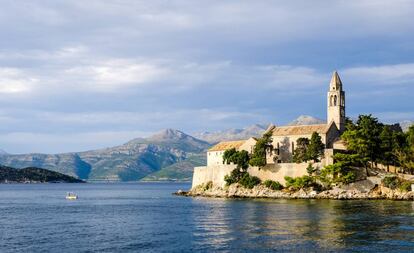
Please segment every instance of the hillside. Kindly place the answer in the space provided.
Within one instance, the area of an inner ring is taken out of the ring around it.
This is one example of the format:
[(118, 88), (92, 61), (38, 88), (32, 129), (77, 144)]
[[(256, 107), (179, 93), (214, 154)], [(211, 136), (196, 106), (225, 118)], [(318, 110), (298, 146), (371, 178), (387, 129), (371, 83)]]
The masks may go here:
[(239, 129), (235, 128), (218, 131), (210, 132), (198, 132), (193, 135), (197, 138), (213, 144), (222, 141), (238, 140), (247, 139), (251, 137), (256, 137), (260, 136), (266, 129), (268, 127), (263, 125), (257, 124), (255, 124), (248, 127), (243, 128)]
[(78, 179), (64, 174), (53, 171), (48, 170), (34, 167), (30, 167), (21, 169), (17, 169), (0, 165), (0, 183), (11, 182), (23, 183), (28, 182), (44, 183), (49, 182), (54, 182), (77, 183), (85, 182)]
[(8, 166), (20, 168), (29, 167), (40, 167), (52, 170), (83, 179), (94, 180), (116, 180), (127, 181), (138, 180), (146, 176), (163, 168), (184, 160), (193, 155), (203, 153), (211, 144), (195, 138), (177, 130), (166, 129), (148, 138), (140, 138), (134, 139), (122, 145), (114, 147), (83, 152), (59, 154), (24, 154), (20, 155), (0, 154), (0, 164)]
[(206, 160), (206, 156), (205, 153), (191, 156), (185, 160), (176, 163), (172, 165), (166, 167), (143, 178), (142, 181), (191, 181), (192, 179), (194, 167), (199, 166), (205, 166), (207, 161)]
[(321, 124), (325, 123), (325, 121), (308, 115), (301, 115), (296, 119), (289, 123), (288, 125), (310, 125)]

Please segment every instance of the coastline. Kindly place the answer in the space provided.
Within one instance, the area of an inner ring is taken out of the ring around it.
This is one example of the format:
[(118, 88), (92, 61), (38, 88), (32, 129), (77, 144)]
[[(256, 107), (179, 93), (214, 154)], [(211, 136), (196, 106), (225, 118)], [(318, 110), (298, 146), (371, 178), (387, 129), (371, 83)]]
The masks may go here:
[(395, 200), (414, 201), (414, 192), (412, 191), (405, 192), (398, 189), (394, 190), (383, 186), (375, 186), (368, 190), (359, 190), (356, 188), (346, 189), (338, 187), (328, 190), (318, 192), (312, 189), (301, 189), (297, 191), (283, 190), (272, 190), (263, 185), (258, 185), (251, 189), (245, 188), (238, 184), (233, 184), (223, 188), (214, 186), (210, 187), (202, 186), (196, 187), (188, 191), (179, 190), (174, 195), (193, 197), (229, 198), (258, 198), (281, 199), (323, 199), (346, 200), (378, 200), (382, 199)]

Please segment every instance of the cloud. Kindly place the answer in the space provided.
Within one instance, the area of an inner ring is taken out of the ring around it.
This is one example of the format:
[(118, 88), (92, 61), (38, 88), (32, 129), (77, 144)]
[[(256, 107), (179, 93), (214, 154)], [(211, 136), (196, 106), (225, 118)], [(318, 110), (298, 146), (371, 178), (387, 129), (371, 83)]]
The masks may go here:
[(360, 82), (364, 81), (368, 84), (377, 85), (409, 85), (414, 86), (414, 63), (408, 63), (406, 64), (385, 65), (379, 66), (366, 66), (350, 68), (344, 70), (343, 74), (355, 80)]
[[(393, 120), (411, 117), (414, 74), (414, 62), (412, 12), (414, 5), (413, 1), (339, 1), (323, 2), (295, 1), (285, 2), (251, 1), (225, 1), (215, 0), (202, 2), (180, 1), (104, 1), (92, 0), (88, 2), (37, 0), (28, 3), (10, 1), (3, 4), (0, 13), (0, 31), (4, 39), (0, 42), (0, 147), (15, 152), (32, 150), (49, 152), (76, 149), (76, 144), (71, 138), (81, 138), (79, 149), (117, 142), (108, 134), (87, 138), (92, 133), (112, 133), (116, 136), (131, 136), (135, 133), (155, 131), (167, 127), (178, 128), (188, 132), (238, 127), (260, 122), (283, 124), (304, 113), (324, 119), (326, 90), (333, 70), (338, 69), (347, 91), (347, 114), (357, 116), (360, 112), (387, 113), (401, 112)], [(60, 140), (60, 148), (57, 140), (52, 146), (53, 139)]]
[(22, 70), (14, 68), (0, 68), (0, 93), (7, 94), (29, 92), (38, 81), (36, 78), (30, 76)]

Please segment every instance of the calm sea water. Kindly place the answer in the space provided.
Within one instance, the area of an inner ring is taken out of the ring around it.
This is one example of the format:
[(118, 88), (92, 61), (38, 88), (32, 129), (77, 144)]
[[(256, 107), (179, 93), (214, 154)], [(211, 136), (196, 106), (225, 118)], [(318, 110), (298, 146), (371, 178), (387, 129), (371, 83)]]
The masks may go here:
[[(179, 197), (170, 194), (176, 190), (189, 188), (190, 184), (166, 183), (136, 183), (132, 184), (64, 184), (0, 185), (0, 252), (185, 252), (198, 251), (209, 252), (220, 251), (235, 252), (244, 251), (248, 252), (291, 251), (301, 252), (318, 251), (355, 251), (388, 252), (393, 251), (414, 252), (414, 202), (380, 201), (285, 200), (235, 200)], [(81, 197), (76, 201), (65, 201), (66, 191), (74, 191)]]

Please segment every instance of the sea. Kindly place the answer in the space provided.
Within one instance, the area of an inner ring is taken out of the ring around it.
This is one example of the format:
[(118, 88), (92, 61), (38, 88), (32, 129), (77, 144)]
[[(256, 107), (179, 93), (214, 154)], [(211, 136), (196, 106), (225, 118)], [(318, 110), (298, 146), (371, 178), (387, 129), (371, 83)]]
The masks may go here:
[[(414, 201), (408, 201), (368, 200), (370, 201), (309, 200), (229, 199), (175, 196), (172, 193), (180, 189), (187, 190), (192, 186), (188, 183), (88, 183), (84, 184), (0, 184), (0, 252), (178, 252), (414, 252)], [(79, 196), (78, 200), (65, 200), (66, 192), (74, 192)]]

